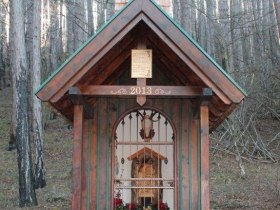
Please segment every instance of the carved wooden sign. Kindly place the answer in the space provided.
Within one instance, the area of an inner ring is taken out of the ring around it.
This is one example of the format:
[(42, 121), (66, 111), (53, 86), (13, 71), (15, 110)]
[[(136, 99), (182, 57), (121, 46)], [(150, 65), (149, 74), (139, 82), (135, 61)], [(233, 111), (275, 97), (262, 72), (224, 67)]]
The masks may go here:
[(112, 95), (171, 95), (171, 91), (169, 90), (163, 90), (165, 89), (149, 86), (134, 86), (130, 87), (123, 87), (115, 90), (111, 90), (110, 93)]
[(152, 50), (150, 49), (133, 49), (131, 53), (131, 78), (152, 78)]

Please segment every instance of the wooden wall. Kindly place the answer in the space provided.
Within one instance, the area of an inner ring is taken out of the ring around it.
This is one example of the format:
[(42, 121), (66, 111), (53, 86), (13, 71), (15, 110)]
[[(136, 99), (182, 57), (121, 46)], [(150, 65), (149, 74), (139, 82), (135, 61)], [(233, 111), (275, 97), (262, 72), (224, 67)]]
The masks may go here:
[[(125, 99), (99, 98), (95, 104), (94, 109), (94, 119), (84, 119), (82, 127), (82, 141), (81, 178), (81, 209), (91, 209), (106, 210), (112, 208), (111, 169), (111, 142), (113, 130), (116, 122), (122, 114), (130, 110), (137, 107), (136, 99)], [(176, 209), (186, 210), (191, 209), (201, 209), (200, 198), (201, 198), (200, 181), (200, 149), (199, 126), (199, 121), (193, 118), (193, 112), (191, 102), (186, 99), (147, 99), (146, 107), (154, 107), (162, 111), (170, 120), (174, 124), (176, 142), (175, 146), (176, 150), (177, 158), (175, 169), (178, 180), (176, 192), (177, 196), (175, 202), (177, 205)]]

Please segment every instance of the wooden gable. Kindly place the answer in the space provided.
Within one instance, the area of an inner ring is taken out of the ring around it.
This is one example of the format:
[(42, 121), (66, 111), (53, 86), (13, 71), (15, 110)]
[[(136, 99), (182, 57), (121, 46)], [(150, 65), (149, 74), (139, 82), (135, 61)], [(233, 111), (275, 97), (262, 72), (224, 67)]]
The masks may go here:
[(146, 155), (150, 155), (160, 160), (164, 160), (167, 158), (165, 157), (159, 153), (147, 147), (143, 147), (143, 148), (135, 153), (128, 157), (128, 160), (133, 160), (133, 159), (138, 157), (139, 156), (148, 154)]
[[(134, 0), (130, 2), (62, 65), (39, 89), (36, 94), (41, 100), (47, 102), (59, 112), (70, 120), (73, 120), (73, 104), (69, 96), (69, 91), (71, 87), (76, 87), (81, 88), (88, 85), (116, 85), (125, 84), (136, 85), (136, 79), (130, 79), (130, 63), (131, 49), (136, 48), (140, 40), (145, 39), (147, 47), (153, 50), (153, 66), (157, 69), (157, 73), (166, 79), (157, 79), (158, 77), (151, 79), (147, 79), (147, 84), (154, 85), (191, 86), (206, 88), (211, 88), (214, 94), (209, 105), (210, 111), (209, 124), (212, 129), (219, 125), (236, 107), (244, 98), (246, 94), (224, 71), (218, 64), (213, 61), (201, 47), (185, 32), (152, 0)], [(89, 97), (84, 99), (91, 107), (95, 102), (95, 98)]]

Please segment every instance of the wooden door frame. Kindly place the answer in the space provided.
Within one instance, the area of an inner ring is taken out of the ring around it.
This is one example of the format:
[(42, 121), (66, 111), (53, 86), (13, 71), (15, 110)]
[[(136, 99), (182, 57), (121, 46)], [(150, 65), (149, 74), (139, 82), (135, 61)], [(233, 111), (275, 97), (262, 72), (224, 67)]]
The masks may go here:
[(168, 121), (169, 122), (174, 134), (173, 158), (174, 170), (173, 174), (174, 174), (174, 209), (179, 209), (179, 204), (178, 200), (179, 194), (179, 173), (178, 168), (179, 160), (178, 147), (179, 145), (177, 141), (177, 130), (178, 130), (169, 116), (162, 110), (154, 106), (144, 105), (146, 106), (135, 106), (126, 110), (118, 116), (116, 121), (115, 121), (113, 126), (110, 140), (111, 140), (110, 144), (111, 154), (111, 161), (110, 168), (111, 166), (110, 187), (111, 194), (110, 205), (110, 210), (114, 210), (113, 202), (114, 196), (114, 170), (113, 170), (115, 166), (115, 133), (117, 128), (121, 122), (121, 120), (131, 112), (135, 110), (142, 109), (154, 110), (163, 115)]

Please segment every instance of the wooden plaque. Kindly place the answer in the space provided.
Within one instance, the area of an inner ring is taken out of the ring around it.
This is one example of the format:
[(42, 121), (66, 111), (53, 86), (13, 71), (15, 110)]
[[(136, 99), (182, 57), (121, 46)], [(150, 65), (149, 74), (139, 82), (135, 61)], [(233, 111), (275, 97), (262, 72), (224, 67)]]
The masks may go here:
[(131, 66), (131, 78), (152, 78), (152, 50), (150, 49), (133, 49), (131, 55), (132, 55)]

